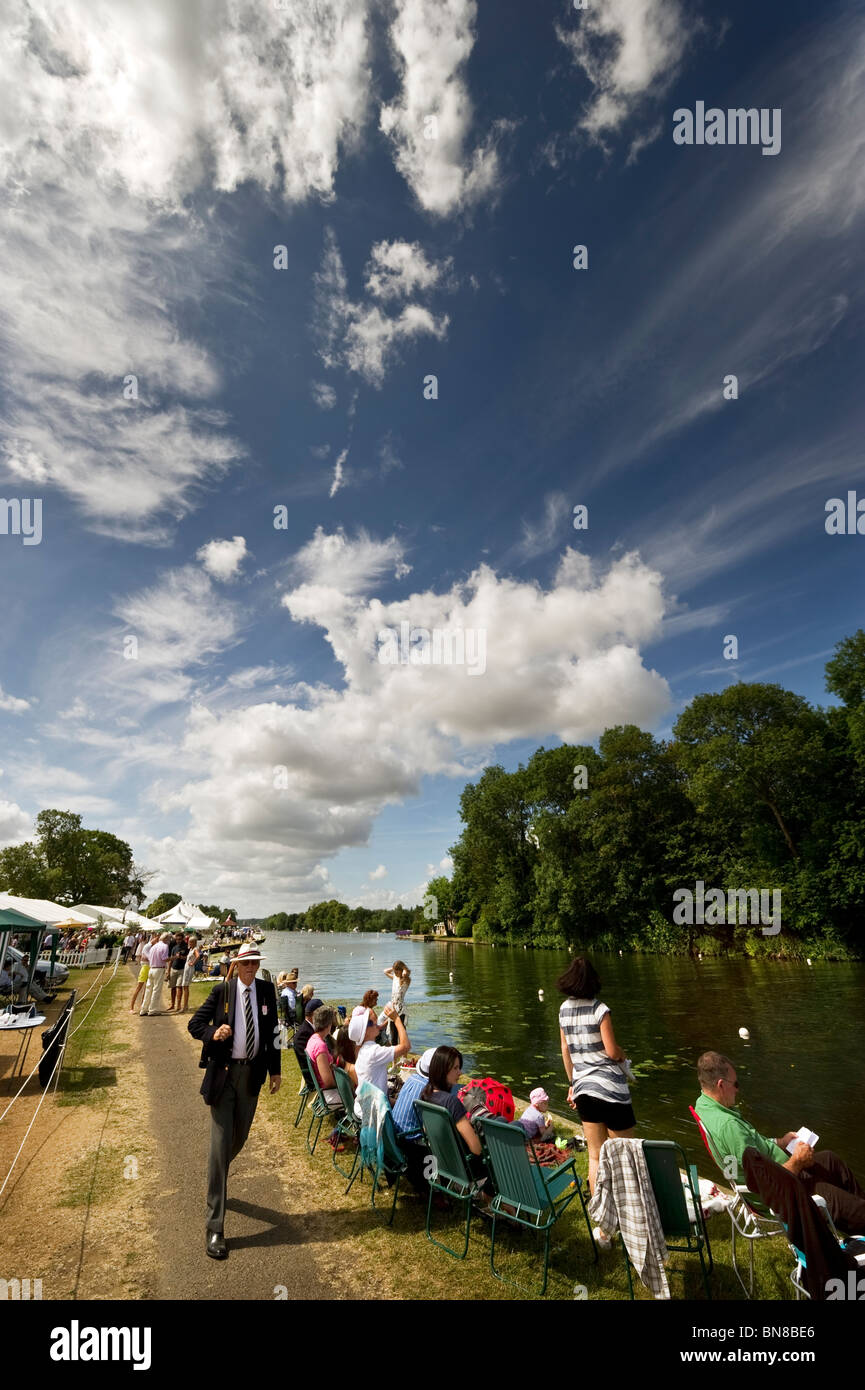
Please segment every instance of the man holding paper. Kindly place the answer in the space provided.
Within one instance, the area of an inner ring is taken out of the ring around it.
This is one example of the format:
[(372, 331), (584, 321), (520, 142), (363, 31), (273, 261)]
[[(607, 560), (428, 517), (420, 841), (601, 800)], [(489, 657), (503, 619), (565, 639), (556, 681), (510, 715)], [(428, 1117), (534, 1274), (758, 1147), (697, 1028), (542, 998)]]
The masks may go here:
[(718, 1162), (731, 1180), (742, 1181), (742, 1158), (745, 1148), (751, 1146), (801, 1179), (811, 1192), (822, 1196), (836, 1225), (845, 1234), (865, 1234), (865, 1195), (855, 1176), (843, 1161), (830, 1150), (813, 1151), (819, 1136), (804, 1128), (773, 1139), (762, 1135), (740, 1115), (736, 1108), (739, 1097), (739, 1085), (734, 1064), (723, 1054), (709, 1050), (700, 1057), (697, 1065), (701, 1093), (694, 1109), (709, 1137)]

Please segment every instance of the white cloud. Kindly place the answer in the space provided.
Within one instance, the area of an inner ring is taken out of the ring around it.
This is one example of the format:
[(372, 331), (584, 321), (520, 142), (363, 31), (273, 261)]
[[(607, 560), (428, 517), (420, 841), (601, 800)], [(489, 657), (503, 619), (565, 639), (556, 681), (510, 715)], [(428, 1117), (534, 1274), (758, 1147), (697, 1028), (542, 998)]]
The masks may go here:
[[(556, 734), (575, 742), (593, 738), (608, 724), (631, 721), (650, 726), (668, 709), (667, 682), (642, 664), (638, 647), (659, 635), (664, 609), (659, 576), (633, 556), (621, 556), (604, 571), (573, 551), (566, 551), (550, 589), (500, 578), (485, 565), (446, 593), (420, 592), (386, 604), (366, 592), (402, 562), (399, 542), (319, 532), (296, 557), (296, 572), (307, 581), (284, 596), (292, 617), (319, 626), (343, 672), (336, 685), (296, 686), (290, 702), (270, 702), (217, 712), (200, 702), (188, 717), (182, 757), (198, 771), (183, 782), (175, 777), (153, 786), (151, 794), (163, 813), (189, 816), (189, 833), (171, 841), (172, 862), (193, 862), (196, 852), (230, 883), (230, 895), (273, 900), (273, 846), (278, 846), (279, 875), (292, 879), (298, 896), (307, 891), (320, 862), (346, 847), (366, 844), (381, 808), (417, 794), (424, 775), (470, 776), (480, 769), (494, 742)], [(386, 666), (378, 661), (377, 633), (408, 618), (416, 625), (486, 629), (487, 671), (474, 678), (458, 667)]]
[(11, 801), (0, 799), (0, 847), (21, 843), (29, 837), (33, 828), (30, 816), (25, 813), (17, 804)]
[[(577, 26), (568, 30), (556, 24), (556, 34), (569, 51), (574, 63), (584, 72), (594, 90), (580, 123), (589, 136), (602, 141), (606, 134), (616, 132), (644, 99), (663, 95), (675, 77), (689, 42), (702, 28), (702, 23), (686, 13), (678, 0), (607, 0), (601, 5), (592, 5), (580, 11)], [(651, 138), (645, 130), (639, 138), (638, 149), (661, 131), (655, 125)]]
[(0, 686), (0, 712), (20, 714), (30, 708), (30, 701), (22, 698), (16, 697), (4, 692), (2, 686)]
[[(315, 278), (316, 296), (315, 330), (322, 360), (327, 367), (344, 366), (377, 388), (381, 387), (388, 367), (397, 356), (401, 345), (421, 336), (445, 338), (449, 322), (447, 315), (436, 317), (427, 307), (414, 303), (404, 305), (398, 313), (388, 314), (376, 303), (355, 303), (349, 297), (346, 277), (336, 239), (331, 229), (327, 229), (322, 265)], [(428, 288), (439, 281), (444, 268), (429, 264), (420, 252), (420, 261), (410, 247), (410, 255), (396, 264), (392, 271), (373, 257), (367, 266), (366, 276), (375, 293), (389, 299), (408, 293), (410, 284), (419, 289), (418, 276), (428, 279), (434, 270), (436, 279), (423, 287)]]
[(248, 553), (245, 538), (241, 536), (235, 536), (231, 541), (217, 539), (207, 543), (198, 550), (196, 557), (211, 576), (222, 581), (227, 582), (239, 576), (242, 564)]
[(335, 461), (333, 477), (328, 497), (333, 498), (343, 485), (343, 467), (348, 455), (349, 449), (345, 447)]
[(311, 385), (312, 394), (314, 402), (320, 409), (327, 410), (333, 409), (337, 402), (337, 395), (335, 390), (330, 384), (319, 382), (313, 382)]
[(494, 194), (500, 183), (499, 160), (491, 137), (470, 152), (466, 149), (473, 121), (472, 106), (463, 71), (472, 51), (477, 8), (474, 0), (396, 0), (396, 13), (388, 34), (402, 87), (398, 99), (381, 108), (380, 127), (392, 142), (396, 167), (408, 183), (423, 210), (440, 217), (466, 208), (481, 199)]
[(365, 287), (368, 293), (378, 299), (406, 298), (418, 290), (423, 291), (435, 288), (449, 272), (451, 261), (440, 263), (430, 262), (419, 244), (400, 241), (387, 242), (383, 241), (373, 245), (365, 271)]
[[(114, 700), (143, 710), (147, 707), (187, 699), (194, 693), (195, 680), (212, 656), (222, 653), (237, 641), (238, 616), (234, 607), (215, 590), (209, 577), (193, 564), (165, 572), (155, 584), (119, 599), (113, 610), (124, 626), (123, 631), (99, 634), (100, 645), (114, 650), (100, 661), (101, 688), (111, 691)], [(124, 658), (124, 643), (130, 638), (136, 639), (134, 659)]]
[(18, 480), (59, 487), (76, 500), (93, 528), (134, 541), (164, 542), (177, 521), (245, 452), (226, 432), (227, 418), (207, 405), (223, 381), (218, 362), (178, 325), (186, 302), (202, 302), (225, 280), (226, 237), (212, 237), (191, 210), (191, 195), (210, 184), (227, 191), (251, 180), (291, 201), (331, 197), (340, 154), (356, 147), (367, 113), (370, 80), (365, 0), (320, 0), (314, 8), (225, 0), (144, 0), (131, 9), (104, 0), (48, 6), (11, 0), (0, 17), (0, 82), (5, 93), (0, 158), (6, 177), (0, 224), (5, 249), (1, 277), (6, 404), (2, 446), (6, 470)]
[(546, 495), (544, 502), (544, 513), (540, 520), (534, 521), (524, 518), (521, 523), (522, 535), (520, 540), (510, 553), (519, 561), (523, 562), (547, 553), (560, 542), (569, 513), (569, 504), (563, 493), (555, 492)]
[(362, 530), (354, 540), (348, 538), (341, 528), (334, 533), (327, 533), (319, 525), (312, 538), (294, 557), (295, 574), (303, 581), (302, 588), (293, 590), (292, 597), (308, 589), (326, 589), (350, 597), (363, 592), (388, 574), (392, 574), (397, 578), (403, 577), (411, 571), (405, 562), (402, 544), (393, 536), (384, 541), (374, 540)]
[(387, 868), (382, 863), (378, 867), (369, 873), (369, 878), (372, 880), (380, 880), (387, 876)]

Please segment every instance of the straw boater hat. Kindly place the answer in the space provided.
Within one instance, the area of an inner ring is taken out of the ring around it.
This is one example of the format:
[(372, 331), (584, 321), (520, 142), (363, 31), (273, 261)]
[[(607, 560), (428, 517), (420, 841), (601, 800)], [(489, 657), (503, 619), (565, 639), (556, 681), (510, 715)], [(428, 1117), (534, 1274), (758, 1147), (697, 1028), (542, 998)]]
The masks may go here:
[(257, 963), (267, 958), (262, 956), (257, 946), (248, 944), (241, 947), (232, 961), (232, 965), (242, 962), (255, 960)]
[(290, 984), (297, 984), (299, 977), (299, 969), (296, 967), (285, 974), (286, 981)]

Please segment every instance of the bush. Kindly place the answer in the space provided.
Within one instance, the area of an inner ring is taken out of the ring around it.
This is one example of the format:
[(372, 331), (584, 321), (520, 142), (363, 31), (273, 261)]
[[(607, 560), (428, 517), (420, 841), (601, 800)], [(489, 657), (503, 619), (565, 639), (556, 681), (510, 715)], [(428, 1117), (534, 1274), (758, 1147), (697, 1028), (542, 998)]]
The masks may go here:
[(473, 924), (470, 916), (464, 915), (458, 919), (454, 935), (458, 938), (471, 938), (473, 934)]

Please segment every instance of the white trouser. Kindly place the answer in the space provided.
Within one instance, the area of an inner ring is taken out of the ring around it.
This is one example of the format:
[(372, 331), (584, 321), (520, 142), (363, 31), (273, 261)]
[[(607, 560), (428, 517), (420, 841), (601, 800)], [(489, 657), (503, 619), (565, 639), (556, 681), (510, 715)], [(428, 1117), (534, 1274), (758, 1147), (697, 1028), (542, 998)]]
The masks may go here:
[(165, 971), (165, 967), (155, 968), (151, 967), (147, 979), (140, 1015), (160, 1012), (162, 1008), (162, 988)]

